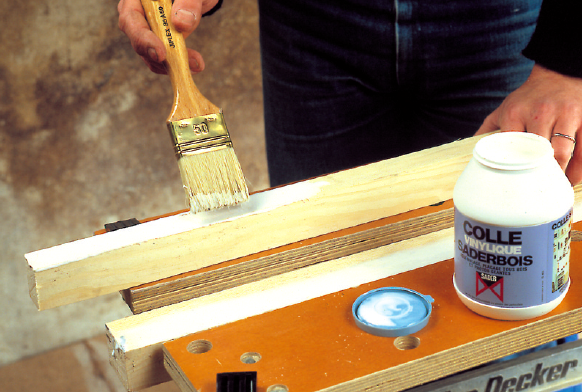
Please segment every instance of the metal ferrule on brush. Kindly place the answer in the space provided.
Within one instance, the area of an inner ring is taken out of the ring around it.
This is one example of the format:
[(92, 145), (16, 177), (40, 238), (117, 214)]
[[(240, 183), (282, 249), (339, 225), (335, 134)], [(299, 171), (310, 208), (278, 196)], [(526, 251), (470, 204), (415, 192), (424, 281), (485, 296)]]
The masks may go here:
[(176, 154), (178, 158), (183, 156), (212, 151), (218, 149), (228, 147), (232, 147), (232, 143), (222, 113), (217, 113), (181, 120), (170, 122), (167, 124), (174, 144)]

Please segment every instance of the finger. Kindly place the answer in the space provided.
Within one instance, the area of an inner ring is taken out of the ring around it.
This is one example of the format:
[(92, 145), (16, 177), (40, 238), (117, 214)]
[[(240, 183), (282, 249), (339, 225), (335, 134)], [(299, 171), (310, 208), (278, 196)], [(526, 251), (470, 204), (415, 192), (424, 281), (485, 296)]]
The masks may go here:
[(203, 15), (210, 11), (211, 10), (218, 4), (219, 0), (202, 0), (202, 6), (201, 10), (202, 14)]
[(569, 163), (576, 145), (576, 134), (577, 126), (570, 122), (562, 118), (560, 118), (551, 132), (551, 136), (550, 141), (554, 150), (554, 156), (564, 171)]
[(578, 184), (582, 182), (582, 144), (580, 145), (576, 145), (574, 149), (574, 153), (572, 154), (572, 158), (569, 163), (566, 169), (565, 173), (572, 185), (573, 186)]
[(556, 125), (557, 114), (553, 105), (548, 103), (537, 103), (526, 118), (526, 129), (528, 133), (533, 133), (543, 137), (551, 141), (553, 131)]
[(550, 141), (554, 150), (554, 156), (556, 160), (562, 169), (565, 171), (572, 157), (573, 152), (575, 148), (575, 143), (571, 140), (563, 136), (567, 136), (574, 137), (566, 134), (558, 133), (554, 133)]
[(486, 118), (483, 124), (476, 134), (480, 134), (499, 130), (504, 131), (515, 131), (522, 132), (526, 131), (522, 107), (514, 104), (510, 101), (511, 96), (509, 96), (499, 107)]
[(504, 132), (512, 131), (521, 132), (530, 132), (526, 125), (526, 122), (521, 112), (513, 109), (507, 109), (500, 117), (498, 129)]
[[(188, 60), (190, 71), (193, 73), (198, 73), (203, 71), (205, 67), (204, 61), (200, 53), (191, 49), (187, 49), (188, 53)], [(152, 72), (159, 74), (167, 74), (167, 69), (165, 63), (152, 62), (147, 58), (141, 57), (142, 59), (147, 65)]]
[(165, 49), (161, 40), (151, 31), (146, 19), (140, 2), (135, 0), (125, 0), (120, 2), (118, 6), (119, 15), (119, 29), (127, 35), (136, 53), (143, 57), (150, 66), (150, 62), (156, 63), (161, 62), (165, 59)]
[(198, 27), (202, 13), (202, 0), (175, 0), (172, 9), (171, 21), (178, 31), (179, 31), (183, 34), (185, 38)]
[(203, 71), (205, 67), (205, 64), (201, 54), (200, 53), (196, 51), (191, 49), (187, 49), (188, 53), (188, 57), (190, 70), (194, 73), (198, 73)]
[(499, 109), (497, 109), (488, 116), (487, 116), (475, 135), (479, 135), (495, 131), (499, 129), (498, 122), (498, 117)]
[(157, 74), (167, 74), (167, 70), (165, 64), (163, 63), (153, 62), (147, 58), (141, 57), (151, 71)]

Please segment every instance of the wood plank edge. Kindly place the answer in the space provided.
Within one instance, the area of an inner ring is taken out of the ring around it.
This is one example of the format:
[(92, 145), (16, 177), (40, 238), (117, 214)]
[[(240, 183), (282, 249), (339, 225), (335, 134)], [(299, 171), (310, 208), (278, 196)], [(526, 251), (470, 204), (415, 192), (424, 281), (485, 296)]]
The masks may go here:
[(39, 303), (38, 292), (36, 283), (35, 274), (31, 266), (29, 265), (27, 269), (27, 278), (29, 293), (29, 295), (34, 304), (39, 311), (41, 308)]
[(164, 357), (164, 367), (173, 380), (178, 386), (182, 392), (198, 392), (197, 390), (183, 372), (178, 364), (174, 360), (170, 353), (167, 350), (165, 346), (162, 346)]
[(108, 348), (111, 354), (109, 360), (110, 364), (114, 369), (123, 385), (127, 391), (138, 391), (173, 380), (165, 369), (163, 362), (163, 347), (162, 343), (154, 344), (142, 347), (138, 350), (126, 351), (118, 342), (123, 340), (123, 336), (115, 338), (107, 326), (106, 328), (106, 334), (108, 342)]

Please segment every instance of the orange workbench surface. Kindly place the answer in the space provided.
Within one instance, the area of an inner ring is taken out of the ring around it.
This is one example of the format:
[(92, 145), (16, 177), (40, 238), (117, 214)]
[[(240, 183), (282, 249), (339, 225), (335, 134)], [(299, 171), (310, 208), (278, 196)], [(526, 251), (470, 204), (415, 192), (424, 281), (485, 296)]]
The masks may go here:
[[(448, 260), (257, 316), (184, 337), (164, 344), (166, 366), (182, 390), (216, 391), (216, 373), (257, 371), (257, 392), (285, 391), (300, 392), (323, 391), (398, 391), (418, 385), (563, 337), (582, 332), (582, 243), (572, 243), (570, 275), (572, 282), (569, 292), (562, 303), (548, 315), (527, 321), (500, 321), (485, 318), (474, 313), (464, 306), (457, 297), (452, 284), (453, 260)], [(427, 327), (411, 336), (396, 338), (377, 337), (361, 331), (353, 320), (350, 308), (358, 296), (370, 290), (388, 286), (407, 287), (434, 298), (432, 315)]]

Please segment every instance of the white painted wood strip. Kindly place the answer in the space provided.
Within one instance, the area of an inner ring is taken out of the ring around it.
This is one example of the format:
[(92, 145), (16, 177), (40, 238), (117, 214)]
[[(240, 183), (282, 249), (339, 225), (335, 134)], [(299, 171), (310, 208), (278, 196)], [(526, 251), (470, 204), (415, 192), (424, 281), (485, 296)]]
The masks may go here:
[(321, 177), (254, 195), (250, 202), (241, 206), (194, 216), (187, 214), (161, 219), (146, 225), (140, 225), (106, 234), (103, 238), (93, 237), (30, 253), (25, 256), (29, 264), (29, 287), (31, 297), (40, 310), (46, 309), (106, 294), (262, 251), (382, 218), (450, 199), (455, 182), (471, 157), (473, 148), (478, 138), (474, 137), (404, 156)]
[(138, 225), (72, 242), (38, 251), (29, 253), (25, 255), (29, 264), (35, 271), (40, 272), (85, 259), (122, 248), (207, 227), (211, 225), (232, 221), (251, 215), (264, 213), (286, 205), (306, 200), (317, 194), (322, 186), (329, 185), (324, 181), (298, 183), (269, 191), (252, 195), (247, 203), (197, 214), (186, 212), (148, 222)]

